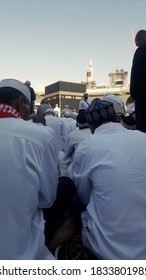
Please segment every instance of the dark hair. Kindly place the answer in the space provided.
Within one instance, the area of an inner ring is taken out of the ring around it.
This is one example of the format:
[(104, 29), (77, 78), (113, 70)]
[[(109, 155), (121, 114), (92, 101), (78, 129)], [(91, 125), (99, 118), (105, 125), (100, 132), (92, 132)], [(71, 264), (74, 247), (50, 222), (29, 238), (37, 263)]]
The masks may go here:
[(35, 114), (31, 116), (30, 119), (33, 119), (31, 120), (35, 123), (42, 123), (45, 127), (46, 125), (46, 120), (44, 116), (39, 116)]
[(14, 102), (13, 101), (17, 99), (21, 96), (23, 97), (25, 103), (29, 104), (30, 105), (28, 100), (27, 99), (19, 90), (9, 87), (2, 87), (4, 88), (0, 88), (0, 103), (4, 103), (10, 105)]
[(114, 116), (109, 118), (106, 120), (102, 121), (98, 121), (98, 122), (93, 124), (89, 122), (88, 121), (89, 125), (90, 125), (90, 124), (94, 126), (96, 128), (97, 128), (103, 124), (107, 123), (105, 122), (110, 122), (117, 123), (117, 119), (115, 114)]

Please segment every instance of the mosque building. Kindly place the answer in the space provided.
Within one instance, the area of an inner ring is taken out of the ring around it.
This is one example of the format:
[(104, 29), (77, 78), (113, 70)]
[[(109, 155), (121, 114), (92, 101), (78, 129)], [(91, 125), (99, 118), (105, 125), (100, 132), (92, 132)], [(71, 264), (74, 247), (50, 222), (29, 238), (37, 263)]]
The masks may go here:
[(86, 91), (87, 91), (89, 95), (91, 100), (98, 97), (98, 98), (102, 98), (104, 94), (108, 93), (112, 93), (118, 95), (124, 102), (126, 106), (128, 101), (129, 102), (129, 95), (130, 95), (129, 91), (128, 78), (128, 72), (123, 69), (116, 69), (115, 71), (108, 74), (109, 80), (108, 85), (98, 86), (93, 78), (93, 65), (91, 59), (90, 59), (87, 72), (86, 78), (86, 82), (81, 82), (86, 84)]
[(104, 94), (108, 93), (112, 93), (118, 96), (124, 101), (125, 105), (127, 105), (132, 102), (129, 91), (128, 78), (128, 72), (123, 69), (117, 69), (113, 72), (109, 73), (108, 76), (109, 80), (108, 85), (98, 86), (95, 81), (93, 77), (93, 67), (92, 60), (90, 59), (87, 70), (86, 77), (86, 81), (82, 81), (81, 83), (76, 83), (64, 81), (59, 81), (55, 83), (49, 85), (45, 87), (45, 92), (41, 95), (37, 95), (36, 101), (35, 103), (37, 107), (41, 103), (48, 103), (54, 108), (59, 108), (61, 111), (67, 104), (72, 111), (78, 112), (79, 102), (82, 97), (84, 92), (88, 92), (90, 100), (97, 98), (102, 98)]

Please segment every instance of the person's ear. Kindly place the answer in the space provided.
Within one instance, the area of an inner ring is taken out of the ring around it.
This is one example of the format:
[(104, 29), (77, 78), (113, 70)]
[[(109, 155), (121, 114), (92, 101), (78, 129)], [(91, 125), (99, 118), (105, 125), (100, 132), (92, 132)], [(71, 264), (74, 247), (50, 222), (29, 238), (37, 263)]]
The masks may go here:
[(121, 122), (121, 116), (117, 115), (116, 116), (116, 122), (119, 123)]
[(17, 111), (20, 115), (22, 119), (27, 120), (29, 119), (30, 113), (30, 107), (25, 101), (23, 96), (19, 96), (19, 98), (14, 101), (12, 105)]
[(19, 98), (13, 101), (12, 105), (17, 111), (18, 112), (19, 112), (20, 114), (22, 105), (23, 99), (23, 97), (21, 96), (19, 96)]
[(88, 126), (92, 134), (94, 134), (95, 128), (96, 130), (96, 127), (89, 123), (88, 122)]

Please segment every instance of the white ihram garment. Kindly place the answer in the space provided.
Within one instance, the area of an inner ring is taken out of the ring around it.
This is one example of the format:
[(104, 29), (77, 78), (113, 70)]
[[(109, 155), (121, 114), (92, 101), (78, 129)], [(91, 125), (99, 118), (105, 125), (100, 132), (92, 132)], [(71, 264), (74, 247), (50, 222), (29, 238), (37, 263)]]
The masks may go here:
[(53, 129), (54, 129), (56, 136), (57, 144), (59, 152), (60, 150), (61, 152), (64, 148), (64, 144), (62, 132), (63, 130), (63, 123), (60, 118), (53, 116), (50, 114), (51, 115), (47, 115), (45, 116), (46, 122), (46, 124), (47, 126), (52, 128)]
[(67, 142), (65, 144), (65, 159), (68, 164), (68, 175), (72, 180), (73, 178), (73, 171), (72, 171), (74, 160), (74, 154), (79, 144), (83, 141), (91, 136), (91, 132), (89, 128), (86, 128), (82, 129), (76, 128), (75, 130), (70, 133)]
[(76, 120), (70, 117), (66, 118), (68, 117), (62, 117), (61, 119), (63, 123), (63, 136), (64, 142), (65, 144), (68, 139), (70, 133), (76, 129)]
[(54, 158), (53, 141), (52, 135), (45, 129), (31, 122), (28, 122), (21, 119), (9, 118), (0, 118), (0, 181), (0, 219), (1, 223), (0, 238), (0, 259), (52, 259), (54, 258), (47, 248), (45, 247), (44, 228), (44, 222), (42, 208), (50, 208), (56, 198), (56, 194), (58, 181), (57, 176), (57, 169), (56, 162)]
[(69, 135), (67, 140), (65, 144), (65, 152), (66, 158), (71, 157), (74, 153), (76, 150), (79, 144), (80, 143), (84, 140), (88, 138), (90, 135), (91, 137), (91, 132), (89, 128), (87, 128), (81, 129), (77, 128), (73, 130)]
[[(80, 100), (80, 102), (79, 102), (79, 111), (81, 109), (85, 110), (86, 108), (88, 108), (88, 106), (91, 104), (91, 101), (88, 99), (86, 101), (83, 99)], [(87, 101), (87, 102), (86, 102)]]
[(82, 225), (83, 223), (82, 237), (84, 245), (90, 249), (97, 257), (99, 256), (103, 259), (146, 259), (146, 151), (146, 134), (138, 131), (128, 130), (117, 123), (110, 123), (99, 126), (89, 140), (83, 141), (77, 148), (74, 159), (74, 179), (78, 194), (81, 200), (87, 207), (87, 211), (82, 213)]

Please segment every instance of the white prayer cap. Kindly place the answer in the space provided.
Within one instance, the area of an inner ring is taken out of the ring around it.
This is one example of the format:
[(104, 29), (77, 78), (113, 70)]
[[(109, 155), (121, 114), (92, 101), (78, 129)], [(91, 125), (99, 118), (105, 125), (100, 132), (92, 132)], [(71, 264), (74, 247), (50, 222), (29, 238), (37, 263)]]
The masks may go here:
[(110, 93), (108, 93), (104, 95), (102, 99), (103, 100), (112, 102), (114, 107), (115, 113), (117, 114), (119, 113), (125, 115), (126, 113), (124, 103), (117, 95)]
[(65, 110), (63, 114), (63, 117), (70, 118), (68, 117), (72, 117), (72, 112), (69, 110)]
[(77, 112), (71, 112), (71, 116), (73, 119), (77, 119), (76, 118), (78, 114)]
[(18, 80), (14, 79), (4, 79), (0, 81), (0, 88), (5, 88), (7, 87), (12, 88), (17, 90), (23, 95), (24, 95), (29, 102), (30, 104), (31, 102), (31, 96), (29, 88), (23, 83)]

